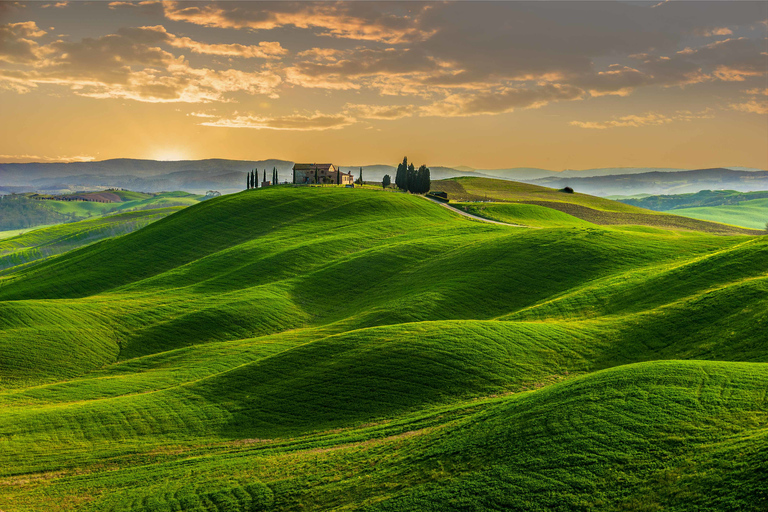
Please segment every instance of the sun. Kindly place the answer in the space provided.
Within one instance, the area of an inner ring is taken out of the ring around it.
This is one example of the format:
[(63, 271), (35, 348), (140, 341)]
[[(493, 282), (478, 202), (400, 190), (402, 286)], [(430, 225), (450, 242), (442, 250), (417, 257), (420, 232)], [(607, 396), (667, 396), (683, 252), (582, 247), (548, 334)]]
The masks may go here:
[(164, 148), (158, 150), (153, 153), (152, 159), (160, 161), (172, 161), (189, 160), (189, 156), (183, 149), (175, 148)]

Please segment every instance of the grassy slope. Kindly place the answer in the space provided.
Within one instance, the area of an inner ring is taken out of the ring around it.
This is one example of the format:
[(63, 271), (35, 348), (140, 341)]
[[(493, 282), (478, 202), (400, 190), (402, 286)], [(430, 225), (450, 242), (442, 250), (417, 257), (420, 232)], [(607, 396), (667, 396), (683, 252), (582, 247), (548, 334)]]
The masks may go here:
[(560, 211), (542, 206), (522, 203), (486, 203), (482, 204), (472, 203), (458, 203), (453, 205), (468, 213), (497, 221), (533, 227), (566, 227), (595, 225), (587, 221)]
[(99, 240), (131, 232), (178, 211), (182, 207), (169, 207), (125, 213), (72, 223), (62, 224), (36, 229), (0, 240), (0, 276), (14, 267), (66, 252)]
[(116, 203), (108, 203), (77, 201), (72, 202), (62, 201), (45, 201), (46, 205), (58, 212), (66, 214), (72, 213), (78, 217), (85, 218), (96, 215), (139, 209), (162, 208), (172, 206), (190, 206), (199, 202), (202, 196), (193, 194), (173, 192), (161, 193), (153, 195), (129, 191), (118, 191), (113, 193), (121, 196), (124, 202)]
[(478, 178), (454, 178), (433, 183), (433, 189), (447, 192), (451, 201), (499, 201), (523, 203), (554, 209), (573, 217), (600, 225), (622, 225), (645, 226), (664, 229), (680, 229), (721, 234), (759, 234), (758, 231), (653, 211), (599, 197), (576, 193), (569, 194), (554, 189), (516, 182)]
[(535, 219), (544, 229), (522, 230), (467, 220), (416, 196), (355, 189), (278, 187), (217, 198), (186, 209), (127, 236), (101, 242), (24, 269), (0, 282), (0, 469), (0, 507), (4, 510), (72, 509), (113, 510), (302, 510), (368, 506), (384, 510), (615, 509), (763, 509), (766, 497), (755, 476), (767, 467), (765, 326), (768, 319), (768, 243), (760, 237), (725, 237), (675, 231), (620, 231), (580, 223), (539, 206), (501, 205), (497, 214)]
[(728, 205), (709, 207), (684, 208), (674, 209), (674, 214), (697, 219), (718, 222), (760, 230), (764, 230), (768, 221), (768, 199), (756, 199), (754, 200), (744, 201), (736, 205)]

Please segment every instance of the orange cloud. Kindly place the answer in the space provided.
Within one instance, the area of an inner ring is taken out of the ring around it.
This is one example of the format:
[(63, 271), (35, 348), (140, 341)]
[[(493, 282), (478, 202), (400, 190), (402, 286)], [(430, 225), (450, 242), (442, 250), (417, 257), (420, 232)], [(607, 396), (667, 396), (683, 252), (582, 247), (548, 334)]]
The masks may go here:
[(751, 100), (747, 102), (731, 104), (728, 106), (733, 110), (747, 113), (764, 114), (768, 114), (768, 101), (763, 101)]
[(678, 111), (674, 114), (670, 116), (658, 113), (650, 112), (640, 115), (632, 115), (622, 116), (609, 121), (593, 122), (571, 121), (570, 125), (588, 129), (603, 129), (625, 127), (633, 127), (656, 126), (663, 125), (679, 121), (690, 121), (696, 119), (708, 119), (714, 117), (711, 113), (709, 109), (697, 113), (693, 113), (689, 111)]
[[(119, 98), (147, 102), (173, 102), (204, 103), (229, 100), (223, 96), (227, 93), (238, 92), (276, 96), (275, 88), (283, 81), (279, 75), (268, 69), (248, 72), (235, 69), (218, 70), (192, 67), (183, 58), (179, 58), (155, 45), (162, 43), (184, 47), (194, 46), (193, 51), (223, 55), (234, 53), (242, 56), (271, 58), (286, 51), (277, 43), (268, 43), (258, 46), (232, 45), (209, 45), (170, 34), (161, 26), (124, 29), (99, 38), (89, 38), (76, 42), (58, 40), (35, 49), (30, 69), (0, 70), (0, 82), (3, 88), (27, 93), (39, 84), (67, 85), (77, 95), (95, 98)], [(33, 34), (38, 36), (45, 34), (32, 23), (12, 25), (9, 30), (15, 35)]]
[(319, 2), (277, 2), (269, 4), (251, 3), (222, 3), (216, 2), (205, 4), (169, 1), (163, 3), (165, 17), (170, 20), (186, 22), (210, 27), (259, 30), (270, 30), (286, 26), (301, 28), (317, 28), (323, 30), (320, 34), (340, 38), (386, 42), (391, 44), (408, 43), (428, 38), (433, 33), (421, 30), (418, 25), (419, 14), (430, 10), (430, 5), (420, 6), (417, 15), (399, 15), (387, 14), (365, 3)]
[(233, 128), (266, 129), (277, 130), (313, 131), (343, 128), (354, 123), (355, 119), (342, 115), (326, 115), (316, 112), (310, 115), (293, 114), (288, 116), (270, 117), (247, 115), (238, 115), (228, 118), (222, 118), (215, 121), (207, 121), (199, 124), (204, 126)]
[(393, 120), (413, 116), (417, 109), (412, 105), (397, 105), (393, 106), (377, 105), (351, 104), (346, 104), (344, 110), (349, 113), (357, 117), (367, 119), (376, 119)]
[(4, 61), (10, 63), (28, 63), (39, 59), (41, 56), (40, 46), (34, 39), (42, 37), (46, 32), (38, 27), (34, 21), (23, 22), (0, 25), (0, 61)]
[(584, 90), (568, 85), (547, 84), (543, 86), (531, 89), (509, 88), (494, 92), (473, 93), (465, 94), (453, 94), (443, 100), (421, 108), (420, 115), (451, 117), (468, 116), (482, 114), (496, 114), (512, 112), (515, 108), (539, 108), (552, 102), (574, 100), (584, 98)]

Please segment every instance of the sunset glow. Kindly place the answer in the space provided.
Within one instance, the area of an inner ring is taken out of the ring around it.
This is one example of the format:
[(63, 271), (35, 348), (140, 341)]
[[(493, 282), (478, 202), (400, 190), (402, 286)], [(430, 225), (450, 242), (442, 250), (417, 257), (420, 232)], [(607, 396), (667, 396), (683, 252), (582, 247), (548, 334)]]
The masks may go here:
[(552, 169), (627, 166), (700, 168), (722, 166), (768, 167), (767, 3), (763, 2), (381, 2), (113, 2), (0, 2), (0, 161), (65, 161), (69, 159), (148, 158), (164, 160), (212, 158), (332, 161), (344, 165), (394, 163), (405, 154), (436, 165), (467, 165), (478, 168), (537, 167)]

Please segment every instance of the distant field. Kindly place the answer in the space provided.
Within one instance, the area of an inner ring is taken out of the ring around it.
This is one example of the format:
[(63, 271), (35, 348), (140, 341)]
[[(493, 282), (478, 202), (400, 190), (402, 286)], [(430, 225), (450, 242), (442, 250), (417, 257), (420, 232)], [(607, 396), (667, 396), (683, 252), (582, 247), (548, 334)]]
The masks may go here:
[(531, 204), (519, 203), (457, 203), (452, 205), (468, 213), (497, 221), (534, 227), (553, 227), (588, 226), (594, 224), (555, 209)]
[[(758, 231), (653, 211), (599, 197), (576, 193), (566, 193), (558, 190), (516, 182), (478, 178), (456, 178), (433, 182), (433, 190), (441, 190), (447, 192), (451, 201), (506, 201), (533, 205), (559, 211), (571, 217), (600, 225), (621, 225), (644, 226), (663, 229), (679, 229), (720, 234), (761, 234)], [(493, 210), (487, 210), (492, 215)]]
[(153, 194), (117, 190), (99, 193), (77, 195), (76, 197), (92, 197), (116, 202), (50, 200), (46, 199), (34, 199), (31, 194), (6, 196), (0, 202), (0, 232), (26, 230), (45, 225), (52, 225), (92, 218), (104, 215), (121, 212), (179, 206), (190, 206), (199, 202), (205, 197), (183, 192), (168, 192)]
[[(768, 464), (768, 338), (768, 236), (717, 235), (663, 224), (602, 226), (531, 201), (621, 215), (667, 218), (606, 200), (534, 188), (515, 189), (470, 183), (471, 193), (498, 196), (497, 203), (453, 203), (476, 214), (538, 229), (511, 227), (472, 220), (416, 195), (363, 188), (277, 186), (223, 196), (186, 207), (131, 233), (109, 238), (30, 264), (9, 268), (0, 285), (0, 511), (304, 511), (308, 510), (421, 511), (591, 510), (762, 511), (768, 509), (764, 475)], [(66, 227), (86, 227), (83, 221), (0, 241), (7, 250), (39, 250)], [(459, 195), (465, 179), (433, 186)]]
[(90, 216), (129, 210), (149, 208), (160, 208), (172, 206), (189, 206), (199, 202), (204, 196), (185, 193), (173, 192), (167, 193), (149, 194), (127, 191), (117, 191), (112, 193), (122, 198), (124, 202), (112, 203), (103, 203), (92, 201), (44, 201), (48, 206), (60, 213), (70, 213), (80, 218), (86, 218)]
[(144, 210), (100, 217), (94, 219), (39, 228), (31, 230), (19, 230), (18, 234), (5, 237), (0, 232), (0, 275), (17, 266), (31, 263), (38, 260), (66, 252), (100, 240), (132, 232), (180, 210), (183, 207), (169, 207), (148, 210)]
[(768, 223), (768, 199), (755, 199), (741, 202), (737, 205), (728, 205), (708, 207), (686, 208), (679, 208), (672, 211), (675, 215), (679, 215), (702, 220), (711, 221), (760, 230), (766, 229), (766, 223)]
[(14, 230), (0, 231), (0, 240), (7, 238), (18, 236), (35, 230), (44, 228), (52, 226), (57, 224), (51, 224), (49, 225), (40, 225), (29, 228), (16, 229)]

